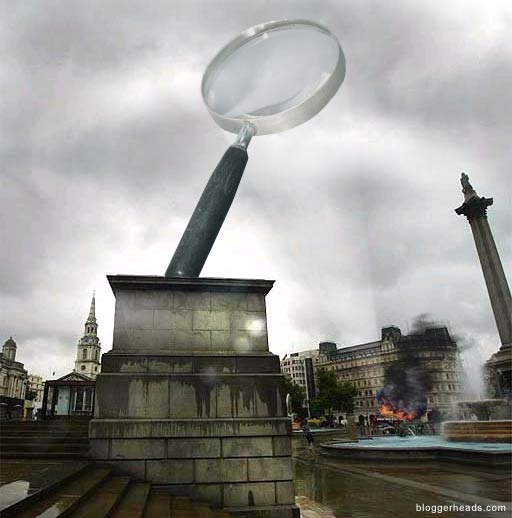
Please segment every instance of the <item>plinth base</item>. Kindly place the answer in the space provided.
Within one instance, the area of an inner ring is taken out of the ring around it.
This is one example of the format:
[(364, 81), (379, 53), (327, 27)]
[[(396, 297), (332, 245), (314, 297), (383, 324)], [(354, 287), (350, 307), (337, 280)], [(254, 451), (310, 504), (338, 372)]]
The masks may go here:
[(284, 386), (278, 357), (268, 352), (265, 305), (265, 296), (272, 286), (272, 281), (115, 276), (109, 277), (116, 299), (116, 308), (113, 349), (102, 357), (102, 372), (97, 376), (95, 415), (90, 424), (90, 434), (92, 457), (134, 477), (167, 488), (172, 494), (183, 494), (244, 516), (281, 518), (299, 516), (295, 506), (291, 456), (291, 423), (286, 415)]

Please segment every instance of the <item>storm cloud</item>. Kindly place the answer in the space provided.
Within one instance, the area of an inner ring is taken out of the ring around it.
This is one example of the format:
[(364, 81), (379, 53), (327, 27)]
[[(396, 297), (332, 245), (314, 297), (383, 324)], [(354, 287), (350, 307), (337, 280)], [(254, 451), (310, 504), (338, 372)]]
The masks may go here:
[(439, 2), (267, 1), (252, 2), (218, 1), (56, 1), (36, 2), (2, 2), (0, 9), (0, 226), (0, 341), (12, 335), (18, 343), (18, 357), (32, 373), (61, 375), (71, 370), (92, 292), (96, 288), (99, 331), (105, 353), (111, 347), (114, 301), (105, 274), (163, 274), (210, 173), (234, 136), (218, 129), (201, 102), (200, 80), (207, 63), (226, 42), (245, 28), (270, 19), (309, 18), (326, 25), (338, 36), (347, 58), (347, 76), (339, 92), (322, 112), (308, 123), (279, 135), (257, 137), (251, 142), (249, 162), (235, 201), (203, 271), (202, 276), (268, 278), (278, 281), (268, 297), (270, 348), (276, 354), (314, 347), (321, 340), (335, 340), (340, 347), (378, 339), (380, 326), (397, 323), (406, 332), (416, 314), (429, 314), (475, 344), (464, 353), (483, 361), (500, 346), (468, 222), (452, 210), (462, 203), (460, 172), (466, 171), (479, 195), (495, 198), (488, 215), (506, 272), (512, 263), (510, 232), (511, 210), (512, 51), (510, 3), (466, 1)]

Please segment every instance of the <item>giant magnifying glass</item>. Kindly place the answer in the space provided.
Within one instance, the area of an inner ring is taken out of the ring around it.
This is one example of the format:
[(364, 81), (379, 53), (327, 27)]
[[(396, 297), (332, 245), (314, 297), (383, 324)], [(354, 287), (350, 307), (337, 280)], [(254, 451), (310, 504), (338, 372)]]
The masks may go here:
[(228, 148), (209, 180), (194, 211), (165, 274), (169, 277), (195, 277), (199, 276), (233, 200), (248, 159), (247, 148), (252, 137), (280, 132), (302, 124), (318, 113), (336, 93), (345, 76), (345, 59), (338, 40), (328, 29), (317, 23), (305, 20), (271, 21), (255, 26), (243, 32), (222, 49), (207, 67), (202, 82), (203, 99), (215, 122), (223, 129), (237, 134), (235, 143)]

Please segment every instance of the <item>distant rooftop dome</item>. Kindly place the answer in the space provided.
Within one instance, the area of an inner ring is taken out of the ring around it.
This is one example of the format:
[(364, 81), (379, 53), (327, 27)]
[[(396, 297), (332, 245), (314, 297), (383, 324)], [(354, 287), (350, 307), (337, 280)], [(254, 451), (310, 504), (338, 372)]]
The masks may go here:
[(16, 342), (13, 339), (11, 335), (10, 338), (4, 343), (4, 347), (10, 347), (17, 348)]

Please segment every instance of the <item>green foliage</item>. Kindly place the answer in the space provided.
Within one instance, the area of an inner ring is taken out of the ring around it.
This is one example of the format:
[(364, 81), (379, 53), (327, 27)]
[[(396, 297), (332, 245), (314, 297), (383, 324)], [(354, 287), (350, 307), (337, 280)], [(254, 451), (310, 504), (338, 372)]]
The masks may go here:
[(35, 391), (26, 390), (25, 396), (25, 400), (31, 401), (35, 400), (37, 396), (37, 392)]
[(356, 394), (356, 389), (350, 383), (338, 382), (336, 376), (335, 372), (331, 370), (319, 369), (317, 372), (317, 396), (310, 404), (310, 411), (313, 416), (332, 415), (333, 411), (352, 413), (354, 409), (354, 397)]
[(306, 392), (305, 388), (297, 384), (287, 377), (284, 378), (285, 389), (285, 393), (291, 395), (291, 400), (292, 412), (302, 417), (307, 416), (307, 411), (304, 406), (306, 398)]

